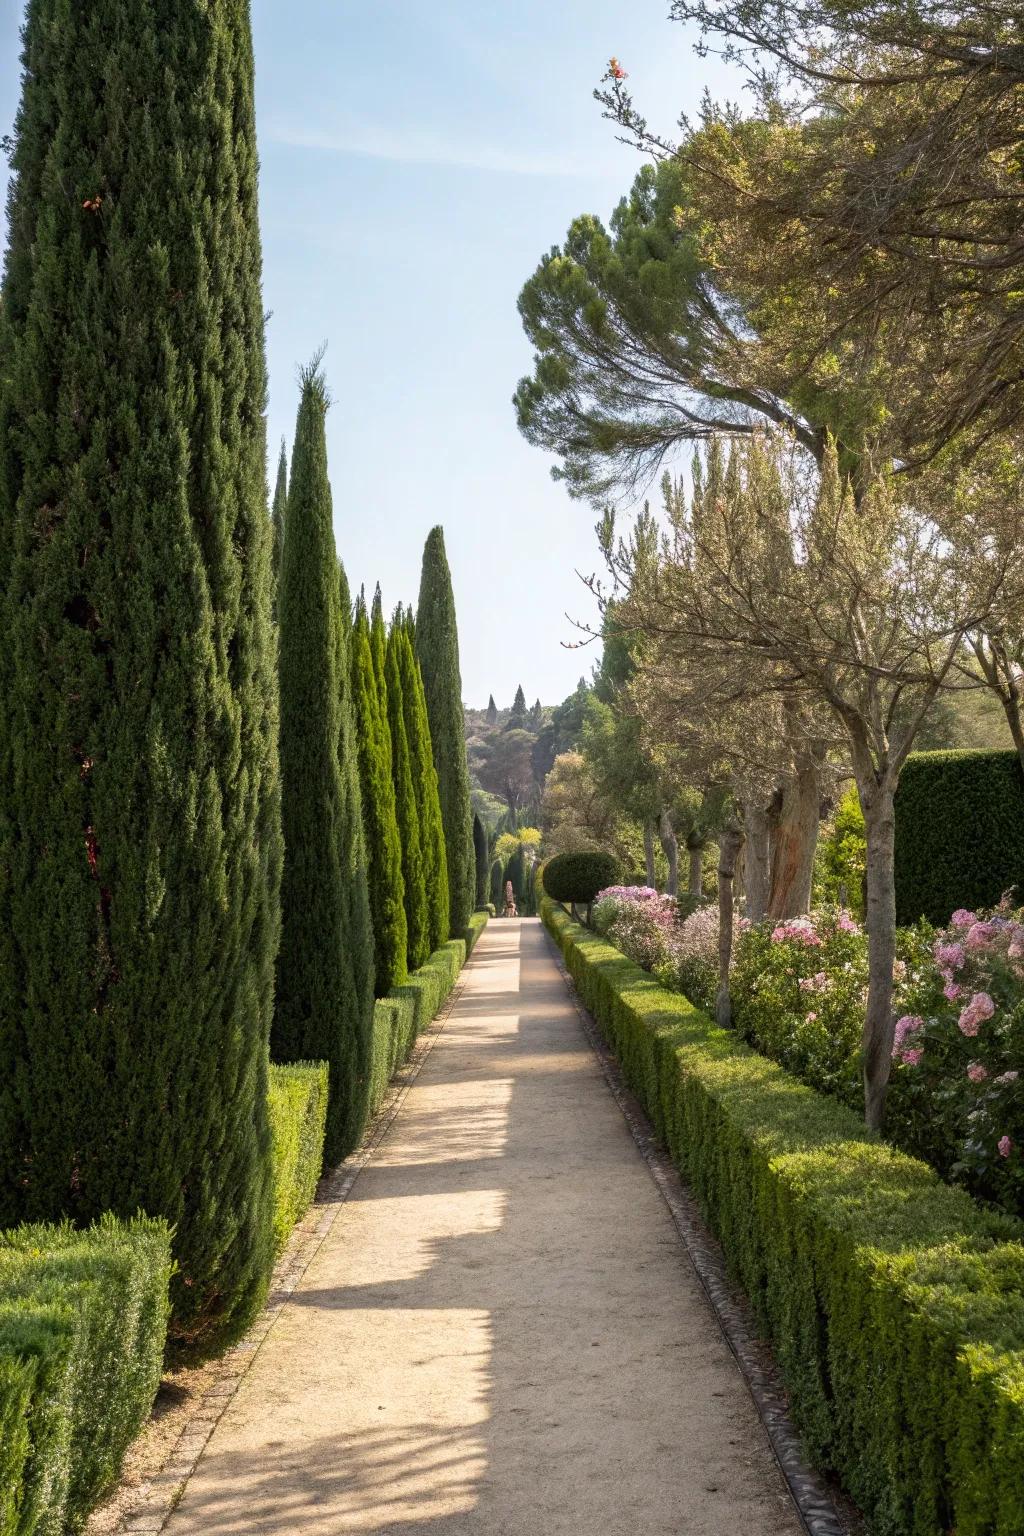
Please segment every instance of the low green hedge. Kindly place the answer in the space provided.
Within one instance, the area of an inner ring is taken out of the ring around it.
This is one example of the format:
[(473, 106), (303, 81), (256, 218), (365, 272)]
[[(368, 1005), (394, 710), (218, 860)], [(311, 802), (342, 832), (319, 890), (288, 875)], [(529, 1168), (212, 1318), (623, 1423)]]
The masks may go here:
[(1024, 777), (1016, 751), (977, 751), (913, 753), (904, 767), (895, 801), (895, 869), (897, 920), (902, 926), (915, 923), (921, 916), (938, 925), (945, 925), (955, 909), (994, 906), (1005, 890), (1016, 886), (1024, 902)]
[(466, 960), (470, 958), (480, 936), (487, 924), (490, 914), (487, 909), (479, 909), (471, 915), (465, 934)]
[(270, 1066), (268, 1097), (273, 1149), (274, 1229), (276, 1250), (280, 1254), (294, 1226), (311, 1206), (322, 1167), (328, 1092), (329, 1069), (327, 1063), (298, 1063)]
[(1024, 1529), (1024, 1250), (1020, 1223), (983, 1212), (966, 1194), (942, 1184), (928, 1167), (869, 1137), (853, 1112), (805, 1087), (633, 965), (610, 944), (574, 923), (549, 899), (542, 911), (584, 1001), (619, 1057), (626, 1078), (698, 1199), (773, 1346), (790, 1394), (792, 1412), (816, 1464), (837, 1474), (881, 1536), (1020, 1536)]
[(0, 1536), (58, 1536), (80, 1529), (93, 1504), (116, 1481), (125, 1450), (146, 1420), (159, 1385), (165, 1340), (171, 1260), (169, 1232), (164, 1222), (141, 1219), (123, 1224), (107, 1217), (86, 1232), (63, 1227), (25, 1226), (0, 1234)]
[(450, 941), (434, 952), (425, 964), (409, 976), (405, 984), (393, 990), (375, 1003), (369, 1096), (369, 1112), (374, 1114), (383, 1100), (392, 1076), (407, 1058), (419, 1034), (439, 1012), (452, 990), (466, 959), (467, 944), (464, 939)]

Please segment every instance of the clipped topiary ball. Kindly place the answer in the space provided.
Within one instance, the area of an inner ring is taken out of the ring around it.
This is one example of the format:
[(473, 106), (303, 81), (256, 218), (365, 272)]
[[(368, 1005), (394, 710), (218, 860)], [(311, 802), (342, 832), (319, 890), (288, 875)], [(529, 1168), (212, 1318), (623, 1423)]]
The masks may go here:
[(581, 852), (557, 855), (544, 866), (543, 883), (545, 892), (556, 901), (586, 904), (591, 904), (600, 891), (619, 882), (621, 869), (618, 861), (612, 854), (596, 852)]

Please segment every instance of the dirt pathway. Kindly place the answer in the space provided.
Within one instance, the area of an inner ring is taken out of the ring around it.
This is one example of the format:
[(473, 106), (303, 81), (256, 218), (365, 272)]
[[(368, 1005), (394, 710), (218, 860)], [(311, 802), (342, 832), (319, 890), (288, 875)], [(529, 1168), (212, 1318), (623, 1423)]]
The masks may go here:
[(174, 1535), (393, 1533), (397, 1536), (723, 1536), (796, 1536), (801, 1528), (745, 1386), (688, 1263), (673, 1225), (587, 1044), (538, 922), (492, 922), (466, 975), (464, 990), (383, 1144), (362, 1172), (340, 1217), (270, 1333), (213, 1436), (166, 1530)]

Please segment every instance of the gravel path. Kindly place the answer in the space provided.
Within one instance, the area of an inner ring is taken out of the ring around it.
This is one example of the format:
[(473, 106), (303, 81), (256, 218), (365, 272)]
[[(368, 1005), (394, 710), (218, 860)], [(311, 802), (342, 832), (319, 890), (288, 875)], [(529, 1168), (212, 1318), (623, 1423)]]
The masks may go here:
[(176, 1536), (322, 1536), (353, 1532), (456, 1536), (798, 1536), (801, 1526), (742, 1378), (694, 1276), (666, 1208), (603, 1079), (536, 920), (491, 922), (465, 975), (464, 989), (384, 1141), (360, 1174), (344, 1209), (264, 1342), (164, 1529)]

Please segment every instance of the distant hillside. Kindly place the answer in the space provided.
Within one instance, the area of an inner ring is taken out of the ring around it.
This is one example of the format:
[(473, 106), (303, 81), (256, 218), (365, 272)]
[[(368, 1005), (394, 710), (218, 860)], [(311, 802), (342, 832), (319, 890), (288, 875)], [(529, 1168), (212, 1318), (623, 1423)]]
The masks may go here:
[(588, 688), (582, 678), (576, 691), (562, 704), (547, 707), (538, 700), (529, 707), (521, 685), (511, 706), (500, 708), (491, 697), (485, 709), (465, 708), (464, 713), (468, 760), (472, 783), (474, 808), (491, 831), (507, 815), (519, 824), (538, 824), (544, 781), (557, 755), (578, 745)]

